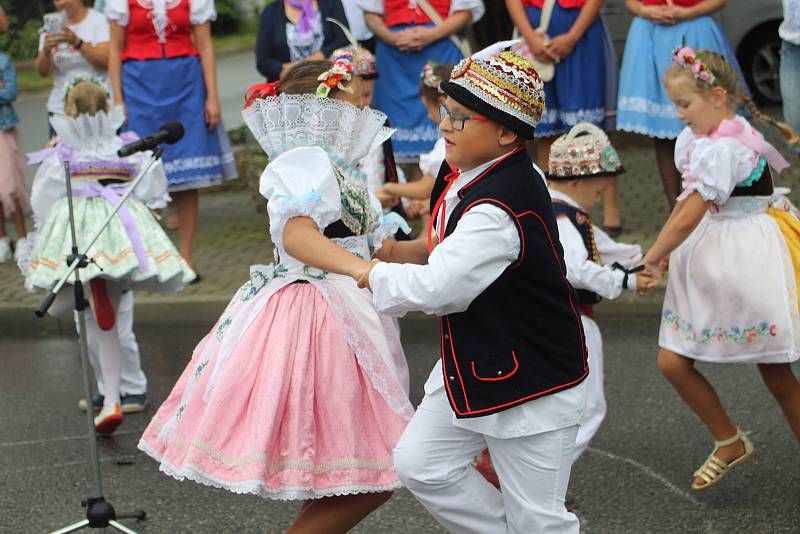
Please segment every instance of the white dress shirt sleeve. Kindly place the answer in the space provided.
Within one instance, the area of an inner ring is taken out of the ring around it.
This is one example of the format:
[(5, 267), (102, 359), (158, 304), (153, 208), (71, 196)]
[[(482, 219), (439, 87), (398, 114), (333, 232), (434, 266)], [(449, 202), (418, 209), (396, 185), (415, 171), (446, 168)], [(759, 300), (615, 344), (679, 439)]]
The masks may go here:
[(470, 209), (459, 221), (454, 232), (441, 242), (431, 254), (427, 265), (380, 263), (373, 268), (369, 278), (375, 306), (378, 311), (385, 314), (399, 316), (409, 311), (419, 310), (429, 314), (442, 315), (465, 311), (472, 301), (500, 276), (507, 267), (517, 259), (520, 249), (520, 239), (514, 223), (506, 212), (493, 205), (483, 204)]
[[(606, 299), (613, 299), (618, 297), (623, 289), (622, 284), (625, 272), (600, 265), (590, 260), (583, 240), (579, 232), (567, 217), (557, 217), (559, 237), (564, 251), (564, 257), (567, 270), (567, 280), (577, 289), (582, 289), (594, 292)], [(628, 289), (635, 289), (635, 277), (629, 276)]]

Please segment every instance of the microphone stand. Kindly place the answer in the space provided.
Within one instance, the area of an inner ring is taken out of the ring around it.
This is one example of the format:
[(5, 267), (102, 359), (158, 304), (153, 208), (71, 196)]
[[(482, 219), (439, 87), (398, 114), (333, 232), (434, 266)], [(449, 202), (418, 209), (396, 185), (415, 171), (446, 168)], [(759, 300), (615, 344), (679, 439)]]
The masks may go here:
[(145, 511), (140, 509), (129, 513), (117, 513), (113, 507), (104, 497), (93, 412), (91, 408), (91, 396), (92, 392), (88, 359), (88, 344), (86, 336), (86, 324), (85, 311), (88, 305), (85, 297), (80, 275), (81, 269), (86, 267), (90, 261), (86, 254), (107, 227), (109, 223), (152, 167), (163, 156), (163, 149), (157, 146), (153, 151), (151, 158), (110, 213), (96, 231), (85, 247), (84, 252), (79, 252), (75, 225), (70, 167), (69, 162), (64, 163), (71, 237), (71, 253), (67, 258), (68, 270), (60, 280), (56, 282), (48, 294), (35, 311), (35, 315), (40, 318), (44, 317), (61, 289), (74, 271), (74, 307), (78, 317), (81, 364), (83, 374), (84, 396), (88, 404), (86, 411), (90, 461), (93, 468), (94, 493), (80, 503), (86, 508), (86, 518), (80, 521), (51, 532), (50, 534), (65, 534), (85, 528), (105, 528), (110, 527), (126, 534), (136, 534), (136, 532), (119, 523), (117, 519), (132, 519), (143, 520), (147, 517)]

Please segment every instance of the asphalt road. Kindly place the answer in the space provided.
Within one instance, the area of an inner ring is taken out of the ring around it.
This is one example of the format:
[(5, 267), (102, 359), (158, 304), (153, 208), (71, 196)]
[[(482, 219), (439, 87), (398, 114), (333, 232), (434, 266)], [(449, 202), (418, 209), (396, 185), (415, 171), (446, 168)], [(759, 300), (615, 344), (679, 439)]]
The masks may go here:
[[(774, 402), (765, 389), (754, 366), (703, 366), (736, 420), (750, 435), (759, 453), (757, 460), (732, 472), (720, 486), (706, 492), (692, 493), (688, 488), (693, 471), (711, 450), (711, 439), (657, 371), (655, 361), (658, 320), (657, 309), (630, 308), (621, 315), (615, 307), (598, 318), (605, 337), (608, 417), (589, 449), (574, 469), (571, 486), (577, 496), (583, 533), (800, 533), (800, 464), (797, 459), (798, 447)], [(91, 490), (83, 415), (75, 406), (83, 388), (73, 326), (50, 320), (38, 322), (25, 310), (0, 312), (4, 332), (0, 341), (0, 459), (0, 533), (41, 533), (83, 518), (79, 502)], [(143, 506), (150, 517), (144, 522), (130, 525), (140, 533), (278, 533), (287, 527), (296, 511), (296, 504), (235, 495), (189, 482), (177, 482), (158, 472), (157, 464), (136, 450), (137, 438), (160, 400), (165, 397), (196, 345), (221, 310), (219, 304), (137, 307), (137, 331), (150, 384), (150, 405), (145, 414), (130, 416), (113, 438), (99, 442), (107, 498), (120, 510)], [(443, 532), (404, 489), (357, 528), (355, 533), (407, 534)], [(401, 322), (412, 375), (412, 399), (416, 404), (422, 396), (422, 385), (435, 359), (435, 320), (413, 316)]]

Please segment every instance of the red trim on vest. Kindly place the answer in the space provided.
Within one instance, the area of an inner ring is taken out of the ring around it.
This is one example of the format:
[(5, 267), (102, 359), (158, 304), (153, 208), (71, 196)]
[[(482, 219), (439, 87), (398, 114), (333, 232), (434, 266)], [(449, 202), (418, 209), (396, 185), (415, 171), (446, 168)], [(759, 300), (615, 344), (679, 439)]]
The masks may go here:
[(472, 361), (471, 366), (473, 376), (478, 380), (485, 381), (501, 381), (509, 378), (513, 376), (517, 372), (519, 368), (519, 364), (516, 355), (515, 351), (512, 350), (512, 356), (515, 362), (515, 366), (513, 370), (509, 373), (505, 375), (501, 375), (496, 377), (481, 377), (476, 373), (474, 360)]
[[(467, 393), (457, 363), (449, 321), (446, 316), (442, 318), (447, 321), (449, 341), (451, 349), (451, 353), (461, 384), (467, 410), (466, 412), (462, 412), (457, 409), (454, 402), (452, 403), (457, 414), (462, 415), (472, 415), (497, 410), (501, 408), (510, 407), (535, 398), (570, 387), (582, 381), (588, 375), (588, 352), (582, 329), (579, 311), (571, 297), (571, 287), (564, 273), (561, 272), (563, 280), (567, 288), (569, 305), (573, 312), (577, 321), (584, 359), (583, 363), (585, 372), (575, 380), (507, 403), (479, 410), (470, 410), (466, 397)], [(551, 235), (542, 218), (535, 211), (528, 211), (517, 214), (508, 206), (501, 201), (487, 196), (470, 204), (464, 212), (465, 213), (476, 204), (488, 202), (494, 203), (502, 207), (506, 212), (510, 214), (517, 225), (521, 241), (520, 257), (514, 265), (520, 265), (524, 257), (524, 234), (519, 218), (529, 215), (536, 217), (544, 230), (550, 243), (553, 255), (558, 262), (558, 255)], [(444, 338), (442, 334), (442, 356), (444, 381), (449, 397), (453, 398), (445, 368), (444, 347)], [(483, 176), (484, 172), (474, 180), (465, 186), (459, 193)], [(509, 156), (517, 152), (513, 151)]]

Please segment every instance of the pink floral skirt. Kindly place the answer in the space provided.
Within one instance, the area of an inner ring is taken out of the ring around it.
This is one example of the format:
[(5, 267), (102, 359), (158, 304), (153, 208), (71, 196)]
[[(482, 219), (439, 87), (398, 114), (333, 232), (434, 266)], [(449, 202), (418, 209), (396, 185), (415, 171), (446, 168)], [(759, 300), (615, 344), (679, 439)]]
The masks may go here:
[[(290, 284), (274, 293), (238, 341), (213, 388), (206, 388), (217, 356), (213, 354), (206, 364), (198, 363), (204, 347), (226, 330), (223, 318), (196, 349), (192, 360), (146, 429), (138, 447), (160, 462), (162, 471), (178, 479), (186, 478), (239, 493), (251, 493), (274, 499), (311, 499), (334, 495), (386, 491), (400, 486), (392, 464), (392, 451), (407, 421), (391, 409), (367, 378), (324, 297), (312, 284)], [(188, 399), (184, 399), (184, 388), (198, 377)]]

